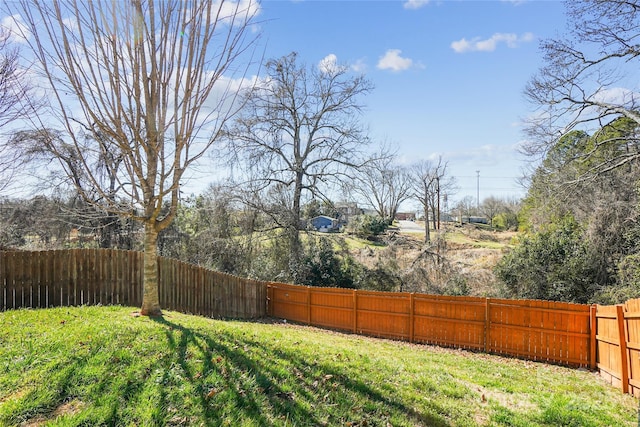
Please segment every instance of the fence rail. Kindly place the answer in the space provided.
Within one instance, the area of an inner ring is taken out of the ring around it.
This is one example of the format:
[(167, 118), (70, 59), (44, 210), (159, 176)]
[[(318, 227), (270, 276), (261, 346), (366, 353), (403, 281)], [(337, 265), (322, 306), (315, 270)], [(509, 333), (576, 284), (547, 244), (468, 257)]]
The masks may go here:
[[(23, 308), (41, 308), (58, 306), (101, 305), (117, 304), (133, 306), (140, 306), (142, 302), (143, 264), (143, 253), (139, 252), (104, 249), (72, 249), (65, 250), (26, 252), (18, 251), (0, 252), (0, 310)], [(163, 308), (212, 317), (254, 318), (263, 317), (266, 313), (266, 283), (237, 277), (167, 258), (158, 257), (158, 279), (160, 302)]]
[[(389, 293), (328, 288), (314, 288), (245, 279), (159, 256), (158, 266), (160, 300), (162, 308), (212, 317), (257, 318), (267, 315), (316, 326), (373, 336), (461, 348), (571, 366), (599, 369), (603, 377), (622, 390), (640, 398), (640, 298), (616, 306), (586, 305), (530, 300), (513, 300), (400, 293)], [(0, 310), (102, 304), (141, 305), (143, 276), (143, 254), (139, 252), (102, 249), (73, 249), (40, 252), (0, 251)]]

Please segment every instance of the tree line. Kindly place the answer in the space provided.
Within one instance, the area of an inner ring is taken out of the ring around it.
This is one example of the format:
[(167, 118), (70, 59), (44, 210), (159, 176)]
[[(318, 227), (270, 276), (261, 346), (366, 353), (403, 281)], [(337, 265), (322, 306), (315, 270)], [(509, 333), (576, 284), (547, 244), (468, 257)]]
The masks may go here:
[(525, 87), (525, 95), (537, 109), (526, 127), (528, 138), (522, 150), (535, 161), (521, 215), (521, 226), (526, 233), (518, 246), (504, 257), (497, 269), (498, 276), (507, 285), (512, 296), (579, 302), (617, 303), (640, 295), (640, 271), (638, 237), (639, 203), (640, 115), (637, 79), (639, 51), (637, 42), (640, 19), (640, 4), (635, 1), (584, 1), (566, 2), (568, 29), (562, 37), (543, 41), (544, 65)]

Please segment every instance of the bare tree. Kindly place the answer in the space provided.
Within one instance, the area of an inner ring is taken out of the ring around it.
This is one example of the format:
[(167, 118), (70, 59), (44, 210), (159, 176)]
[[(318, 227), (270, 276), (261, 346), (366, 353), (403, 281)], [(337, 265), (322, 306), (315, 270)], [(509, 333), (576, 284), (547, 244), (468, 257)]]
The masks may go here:
[(351, 191), (375, 209), (378, 215), (391, 223), (395, 217), (401, 203), (405, 201), (411, 197), (411, 180), (409, 171), (405, 168), (394, 163), (395, 157), (381, 152), (371, 161), (358, 170), (354, 176)]
[[(541, 44), (545, 57), (545, 65), (526, 87), (525, 95), (539, 110), (530, 121), (528, 128), (529, 141), (524, 147), (525, 153), (540, 159), (565, 135), (574, 129), (595, 134), (607, 123), (619, 117), (625, 117), (640, 125), (640, 99), (637, 72), (640, 55), (640, 3), (635, 0), (577, 0), (566, 2), (569, 32), (564, 38), (546, 40)], [(599, 147), (615, 145), (617, 149), (616, 155), (599, 162), (592, 162), (591, 167), (583, 171), (577, 179), (584, 179), (619, 167), (640, 158), (640, 134), (621, 137), (600, 138), (596, 145), (582, 154), (581, 159), (588, 159), (598, 152)]]
[(494, 196), (489, 196), (483, 200), (481, 206), (481, 210), (484, 215), (489, 219), (490, 225), (493, 229), (494, 224), (493, 222), (495, 217), (504, 209), (506, 202)]
[[(54, 117), (64, 131), (58, 135), (65, 144), (49, 141), (48, 146), (71, 181), (75, 179), (67, 160), (71, 157), (82, 171), (83, 184), (75, 188), (89, 203), (98, 200), (112, 212), (133, 217), (145, 225), (144, 291), (141, 313), (147, 315), (161, 315), (157, 282), (157, 234), (170, 225), (177, 211), (181, 181), (187, 171), (220, 137), (221, 129), (237, 110), (237, 84), (225, 74), (248, 69), (238, 65), (255, 39), (249, 28), (259, 8), (251, 0), (234, 2), (164, 0), (98, 1), (89, 2), (20, 0), (16, 6), (30, 33), (29, 44), (45, 78), (56, 107), (52, 116), (40, 117), (44, 127)], [(132, 200), (124, 210), (120, 200)], [(108, 173), (95, 173), (105, 167)], [(114, 198), (114, 191), (121, 195), (120, 199)]]
[(348, 169), (359, 165), (359, 156), (362, 146), (368, 142), (356, 117), (362, 107), (359, 98), (371, 90), (371, 84), (362, 76), (350, 76), (347, 68), (334, 63), (324, 62), (318, 67), (307, 68), (304, 64), (300, 64), (295, 53), (266, 62), (266, 76), (257, 89), (248, 93), (246, 107), (229, 132), (229, 139), (235, 148), (236, 159), (250, 175), (251, 183), (242, 185), (254, 188), (260, 192), (268, 192), (283, 203), (278, 207), (280, 221), (287, 234), (290, 245), (290, 273), (294, 281), (301, 251), (299, 236), (302, 198), (304, 193), (324, 199), (322, 186), (328, 181), (344, 175)]
[(480, 214), (477, 211), (477, 201), (475, 197), (467, 195), (456, 203), (454, 209), (458, 214), (460, 223), (464, 222), (464, 217), (470, 217), (475, 214)]
[(429, 218), (431, 218), (435, 231), (439, 228), (440, 202), (445, 194), (450, 195), (455, 189), (455, 180), (451, 177), (447, 175), (447, 163), (440, 158), (437, 163), (425, 160), (416, 163), (412, 168), (412, 197), (419, 201), (425, 213), (425, 243), (431, 242)]
[[(20, 64), (20, 51), (13, 42), (14, 34), (10, 28), (0, 26), (0, 130), (4, 130), (10, 123), (23, 118), (30, 113), (38, 102), (33, 92), (33, 87), (28, 82), (27, 76), (28, 68)], [(0, 134), (0, 191), (8, 187), (14, 174), (18, 170), (23, 159), (18, 151)]]

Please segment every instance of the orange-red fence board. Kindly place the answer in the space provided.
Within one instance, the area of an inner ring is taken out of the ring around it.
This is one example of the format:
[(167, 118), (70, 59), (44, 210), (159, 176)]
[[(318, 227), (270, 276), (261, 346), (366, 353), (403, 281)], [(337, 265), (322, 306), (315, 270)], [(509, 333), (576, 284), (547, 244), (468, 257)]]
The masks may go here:
[(596, 333), (598, 361), (597, 365), (603, 377), (616, 387), (622, 387), (622, 360), (619, 336), (617, 314), (617, 306), (602, 306), (598, 305), (596, 314), (597, 320), (597, 328)]
[(522, 301), (465, 297), (438, 296), (403, 293), (391, 293), (308, 287), (270, 283), (269, 288), (271, 315), (293, 321), (366, 335), (390, 338), (476, 350), (571, 366), (581, 366), (588, 367), (592, 365), (591, 307), (586, 305), (537, 301)]
[(629, 392), (635, 396), (640, 398), (640, 299), (634, 299), (626, 302), (624, 315), (626, 323), (627, 345), (629, 369), (628, 368), (629, 382)]
[(454, 346), (474, 350), (484, 350), (485, 304), (483, 298), (438, 296), (415, 294), (414, 299), (415, 303), (414, 312), (414, 341), (419, 342), (439, 345)]
[(591, 312), (589, 306), (576, 304), (529, 300), (507, 300), (491, 299), (489, 310), (489, 329), (487, 333), (487, 351), (502, 354), (527, 358), (527, 359), (562, 364), (572, 366), (590, 366), (591, 348)]

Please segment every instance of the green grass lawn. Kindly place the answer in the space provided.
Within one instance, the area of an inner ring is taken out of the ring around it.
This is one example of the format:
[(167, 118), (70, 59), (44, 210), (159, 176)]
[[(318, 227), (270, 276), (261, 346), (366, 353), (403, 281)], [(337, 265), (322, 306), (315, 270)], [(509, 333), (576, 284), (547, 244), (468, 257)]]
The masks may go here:
[(222, 426), (465, 426), (484, 425), (507, 426), (637, 426), (637, 400), (607, 385), (594, 373), (499, 357), (328, 332), (301, 326), (214, 320), (167, 312), (163, 318), (153, 319), (131, 315), (135, 309), (118, 307), (84, 307), (0, 312), (0, 425), (117, 426), (187, 425)]
[(511, 245), (495, 241), (475, 239), (460, 231), (454, 230), (446, 234), (446, 240), (453, 243), (459, 244), (463, 244), (471, 246), (475, 248), (496, 249), (503, 249), (509, 247)]

